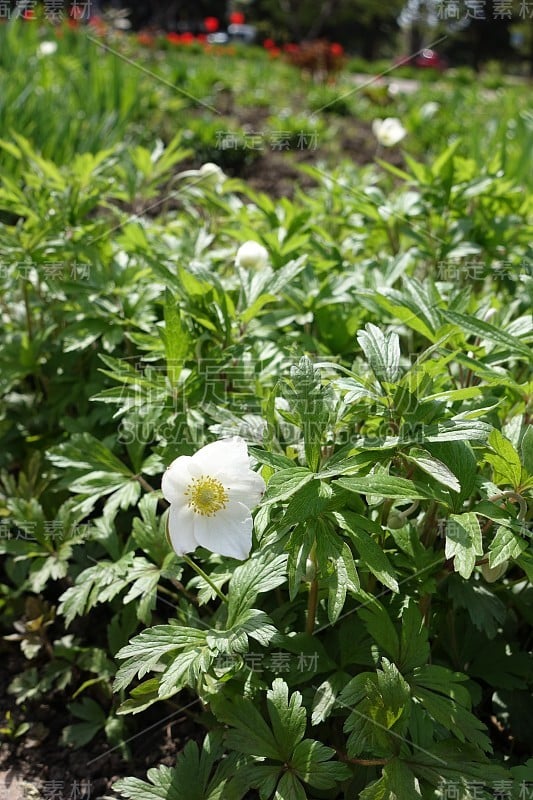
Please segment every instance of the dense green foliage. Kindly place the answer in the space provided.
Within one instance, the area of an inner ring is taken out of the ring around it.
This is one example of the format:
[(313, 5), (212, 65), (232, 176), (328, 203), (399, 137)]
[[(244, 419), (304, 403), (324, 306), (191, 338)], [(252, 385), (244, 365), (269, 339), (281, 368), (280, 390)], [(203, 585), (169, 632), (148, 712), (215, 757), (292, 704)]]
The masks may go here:
[[(381, 94), (355, 92), (349, 73), (334, 87), (303, 84), (298, 73), (254, 50), (236, 56), (176, 50), (137, 53), (132, 40), (108, 40), (121, 59), (80, 32), (65, 30), (54, 55), (38, 55), (38, 26), (0, 29), (1, 75), (10, 74), (0, 108), (2, 168), (0, 187), (2, 317), (0, 545), (4, 558), (0, 596), (8, 648), (17, 640), (29, 664), (9, 686), (21, 713), (5, 720), (3, 735), (23, 736), (33, 700), (65, 692), (73, 722), (64, 732), (64, 746), (80, 746), (103, 734), (128, 757), (127, 738), (143, 728), (143, 714), (157, 703), (163, 720), (174, 709), (194, 705), (200, 735), (184, 748), (175, 767), (151, 769), (147, 783), (129, 777), (116, 786), (125, 797), (206, 800), (338, 798), (381, 800), (446, 797), (444, 785), (455, 787), (458, 798), (527, 798), (533, 779), (526, 748), (533, 711), (531, 655), (533, 437), (531, 427), (532, 286), (528, 142), (533, 122), (519, 88), (499, 87), (478, 106), (479, 87), (454, 80), (384, 100), (407, 129), (401, 168), (379, 158), (362, 167), (339, 157), (336, 137), (346, 118), (323, 107), (347, 94), (345, 113), (366, 124), (383, 113)], [(158, 485), (169, 462), (231, 433), (244, 437), (268, 487), (256, 514), (253, 555), (242, 563), (200, 549), (193, 555), (209, 582), (172, 551), (165, 536), (166, 510)], [(278, 201), (252, 190), (243, 180), (181, 167), (209, 159), (236, 173), (254, 152), (217, 147), (217, 130), (241, 130), (239, 115), (218, 116), (211, 108), (224, 85), (245, 109), (267, 108), (265, 130), (318, 128), (327, 143), (323, 161), (303, 168), (315, 188)], [(268, 249), (268, 266), (236, 266), (237, 247), (251, 238)]]

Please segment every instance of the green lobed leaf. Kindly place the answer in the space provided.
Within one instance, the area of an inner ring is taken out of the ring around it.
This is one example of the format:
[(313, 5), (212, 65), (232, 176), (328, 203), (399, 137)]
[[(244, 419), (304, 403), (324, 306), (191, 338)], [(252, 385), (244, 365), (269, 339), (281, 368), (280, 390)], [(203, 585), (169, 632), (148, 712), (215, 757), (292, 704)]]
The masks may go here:
[(434, 493), (430, 488), (406, 479), (387, 475), (366, 475), (368, 476), (341, 477), (334, 483), (349, 491), (360, 494), (370, 494), (388, 498), (403, 499), (437, 499)]
[[(395, 666), (383, 657), (382, 668), (374, 672), (361, 673), (349, 682), (341, 693), (337, 701), (339, 706), (350, 711), (344, 725), (345, 732), (349, 733), (348, 744), (348, 755), (353, 758), (366, 751), (393, 754), (397, 751), (396, 737), (406, 730), (410, 705), (410, 688)], [(394, 734), (388, 733), (394, 728)]]
[(529, 346), (516, 337), (497, 327), (485, 321), (472, 316), (459, 313), (449, 310), (442, 311), (444, 317), (458, 326), (462, 331), (466, 331), (482, 340), (486, 340), (510, 349), (514, 356), (524, 358), (529, 362), (531, 359), (531, 350)]
[(517, 559), (520, 555), (527, 547), (527, 543), (515, 533), (505, 526), (499, 526), (489, 547), (489, 567), (493, 568), (509, 560)]
[(533, 425), (529, 424), (527, 427), (522, 439), (520, 447), (523, 465), (529, 475), (533, 476)]
[(305, 733), (307, 717), (306, 710), (302, 705), (302, 697), (300, 692), (294, 691), (290, 698), (287, 684), (281, 678), (277, 678), (272, 682), (272, 687), (267, 693), (267, 707), (272, 726), (272, 730), (278, 746), (278, 750), (283, 761), (289, 761), (296, 746), (302, 739)]
[(421, 792), (419, 783), (415, 775), (407, 764), (399, 758), (392, 758), (383, 768), (382, 777), (364, 789), (359, 796), (359, 800), (415, 800), (423, 797)]
[(287, 559), (285, 554), (273, 555), (265, 550), (255, 554), (243, 564), (235, 569), (229, 584), (228, 620), (227, 625), (230, 629), (244, 611), (250, 608), (259, 594), (269, 591), (284, 583), (286, 579)]
[(119, 659), (126, 659), (126, 663), (119, 668), (115, 680), (115, 691), (126, 687), (136, 674), (140, 679), (155, 667), (163, 656), (177, 650), (186, 649), (192, 649), (205, 646), (206, 640), (206, 632), (193, 628), (174, 625), (158, 625), (143, 631), (132, 639), (130, 643), (121, 649), (115, 656)]
[(274, 800), (308, 800), (308, 797), (303, 786), (295, 775), (291, 772), (286, 772), (281, 778), (277, 786), (276, 792), (274, 796)]
[(483, 548), (481, 530), (477, 516), (473, 513), (466, 513), (458, 515), (452, 514), (448, 520), (446, 530), (446, 539), (445, 554), (447, 559), (454, 558), (454, 569), (464, 578), (469, 578), (474, 568), (477, 556), (483, 555)]
[(189, 800), (222, 800), (225, 786), (229, 776), (224, 775), (222, 765), (216, 766), (217, 762), (222, 756), (221, 735), (217, 733), (210, 733), (205, 737), (201, 750), (194, 741), (189, 741), (178, 755), (175, 766), (171, 768), (165, 766), (149, 769), (147, 773), (148, 782), (132, 777), (122, 778), (112, 786), (121, 796), (134, 800), (181, 800), (185, 797)]
[(460, 492), (461, 488), (460, 484), (453, 472), (441, 461), (436, 458), (431, 456), (429, 452), (421, 449), (415, 449), (410, 451), (406, 458), (417, 466), (441, 484), (455, 492)]
[(344, 780), (350, 776), (350, 771), (346, 764), (331, 761), (336, 751), (315, 740), (303, 739), (295, 748), (290, 761), (291, 767), (295, 770), (302, 781), (319, 790), (327, 790), (335, 787), (338, 781)]
[(394, 592), (399, 592), (399, 587), (394, 570), (388, 558), (381, 547), (366, 530), (374, 527), (371, 522), (362, 516), (350, 511), (334, 512), (333, 515), (340, 526), (346, 533), (360, 555), (361, 562), (359, 569), (366, 568), (373, 574), (386, 586)]
[(367, 323), (364, 330), (358, 331), (357, 336), (358, 341), (372, 369), (378, 380), (390, 383), (394, 383), (397, 379), (399, 374), (400, 348), (399, 343), (399, 336), (394, 332), (383, 333), (381, 329), (371, 323)]
[(368, 632), (372, 638), (380, 647), (380, 648), (396, 662), (400, 662), (401, 659), (400, 642), (396, 629), (391, 619), (388, 611), (377, 599), (373, 598), (371, 602), (368, 602), (363, 606), (357, 610), (357, 614), (364, 622)]
[(305, 484), (292, 496), (282, 517), (282, 524), (289, 527), (310, 517), (316, 518), (327, 505), (332, 495), (332, 490), (329, 485), (322, 481), (314, 480)]
[(336, 699), (339, 693), (346, 684), (349, 677), (345, 672), (334, 672), (331, 676), (326, 679), (316, 690), (313, 700), (311, 723), (317, 725), (325, 721), (330, 715), (334, 707)]
[(428, 639), (428, 630), (415, 600), (411, 598), (402, 610), (401, 617), (401, 627), (399, 657), (397, 665), (404, 674), (426, 663), (430, 656), (430, 651)]
[(217, 719), (230, 726), (226, 739), (229, 747), (243, 754), (264, 758), (270, 758), (276, 761), (282, 760), (282, 755), (273, 733), (251, 700), (243, 697), (234, 697), (230, 700), (221, 696), (214, 699), (212, 703), (213, 710)]
[(345, 542), (342, 547), (342, 554), (333, 560), (333, 573), (329, 576), (328, 587), (328, 619), (333, 624), (339, 617), (344, 607), (347, 591), (357, 592), (360, 587), (360, 584), (351, 550)]
[(483, 723), (474, 716), (469, 710), (453, 699), (422, 688), (417, 686), (413, 693), (433, 719), (454, 735), (459, 741), (473, 743), (483, 751), (492, 752), (492, 745), (486, 733), (486, 729)]
[(304, 485), (315, 478), (315, 474), (304, 467), (293, 467), (289, 469), (283, 469), (273, 474), (268, 483), (267, 488), (262, 500), (262, 505), (268, 505), (277, 502), (283, 502), (291, 497)]
[(477, 462), (470, 443), (466, 441), (440, 441), (426, 444), (425, 448), (435, 457), (445, 464), (453, 473), (460, 485), (460, 490), (457, 497), (451, 497), (455, 504), (453, 511), (460, 511), (463, 501), (471, 496), (476, 483)]
[(165, 293), (164, 314), (165, 327), (158, 330), (164, 343), (168, 377), (174, 390), (179, 379), (184, 363), (188, 356), (191, 345), (188, 334), (182, 320), (183, 316), (180, 312), (176, 300), (168, 288)]
[(494, 429), (489, 436), (488, 441), (489, 446), (494, 450), (494, 454), (490, 453), (485, 456), (485, 460), (489, 462), (494, 468), (494, 477), (493, 479), (496, 484), (509, 484), (514, 488), (520, 487), (521, 473), (521, 464), (519, 455), (509, 440), (501, 434), (498, 430)]

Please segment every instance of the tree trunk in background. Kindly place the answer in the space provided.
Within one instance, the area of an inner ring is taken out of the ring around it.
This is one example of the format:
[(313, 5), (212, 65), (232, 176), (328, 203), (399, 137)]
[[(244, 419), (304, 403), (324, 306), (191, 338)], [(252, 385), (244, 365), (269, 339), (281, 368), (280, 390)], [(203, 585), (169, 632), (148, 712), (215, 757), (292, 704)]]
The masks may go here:
[(331, 0), (323, 3), (315, 21), (308, 32), (306, 38), (311, 39), (317, 38), (321, 33), (325, 23), (332, 14), (338, 11), (343, 0)]
[[(297, 11), (298, 3), (294, 3), (289, 0), (279, 0), (280, 7), (286, 18), (287, 25), (294, 38), (298, 41), (302, 39), (301, 29)], [(296, 4), (296, 10), (292, 7)]]

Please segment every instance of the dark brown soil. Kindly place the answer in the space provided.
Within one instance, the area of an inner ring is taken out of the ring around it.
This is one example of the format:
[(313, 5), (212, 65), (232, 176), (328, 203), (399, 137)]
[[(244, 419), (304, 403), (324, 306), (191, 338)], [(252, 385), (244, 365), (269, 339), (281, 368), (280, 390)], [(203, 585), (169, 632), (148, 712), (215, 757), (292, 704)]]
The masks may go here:
[[(320, 165), (324, 168), (331, 168), (341, 161), (346, 160), (359, 165), (366, 165), (375, 161), (376, 153), (376, 142), (369, 123), (352, 117), (335, 117), (335, 123), (340, 131), (333, 139), (324, 143), (318, 139), (316, 146), (299, 149), (295, 147), (282, 152), (266, 147), (260, 151), (259, 157), (250, 164), (246, 164), (241, 170), (234, 171), (234, 176), (245, 179), (254, 190), (266, 193), (275, 198), (287, 197), (292, 198), (297, 187), (306, 190), (317, 184), (312, 177), (299, 169), (300, 165), (305, 164), (313, 166)], [(399, 167), (405, 166), (399, 148), (382, 149), (379, 154), (380, 159)], [(238, 114), (241, 124), (246, 124), (247, 116)]]
[[(72, 719), (66, 707), (70, 699), (67, 693), (58, 693), (40, 702), (30, 702), (17, 707), (14, 696), (7, 694), (8, 686), (15, 676), (28, 668), (28, 662), (18, 651), (18, 644), (4, 649), (0, 671), (0, 695), (2, 699), (2, 717), (9, 711), (16, 723), (29, 722), (32, 728), (24, 735), (10, 742), (3, 735), (0, 741), (0, 773), (8, 773), (4, 780), (7, 786), (14, 779), (23, 780), (36, 787), (44, 800), (96, 800), (110, 794), (111, 785), (120, 777), (135, 776), (144, 779), (149, 768), (163, 764), (173, 767), (177, 755), (189, 739), (202, 740), (204, 731), (193, 713), (198, 711), (198, 703), (183, 712), (166, 704), (157, 705), (136, 720), (132, 718), (128, 744), (131, 755), (130, 762), (124, 759), (117, 748), (113, 749), (107, 742), (103, 734), (99, 734), (83, 748), (75, 749), (61, 743), (61, 735), (65, 726), (80, 721)], [(0, 783), (0, 796), (5, 800), (16, 796), (14, 788), (5, 794)], [(179, 705), (187, 705), (185, 698)]]

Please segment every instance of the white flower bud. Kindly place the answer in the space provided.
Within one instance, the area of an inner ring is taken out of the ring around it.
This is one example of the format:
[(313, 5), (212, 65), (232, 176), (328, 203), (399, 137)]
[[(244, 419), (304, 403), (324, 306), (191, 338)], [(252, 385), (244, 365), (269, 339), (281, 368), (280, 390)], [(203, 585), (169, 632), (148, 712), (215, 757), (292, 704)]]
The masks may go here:
[(440, 107), (439, 103), (432, 101), (428, 101), (421, 106), (420, 110), (420, 114), (423, 120), (427, 120), (431, 119), (438, 111)]
[(507, 560), (496, 566), (491, 568), (488, 563), (483, 563), (481, 566), (481, 571), (484, 578), (486, 582), (491, 583), (495, 582), (504, 575), (509, 565)]
[(44, 56), (53, 55), (57, 50), (58, 46), (56, 42), (52, 41), (42, 41), (38, 47), (37, 52), (39, 56)]
[(218, 183), (225, 181), (226, 176), (222, 169), (216, 164), (212, 162), (207, 162), (202, 165), (198, 171), (200, 176), (216, 179), (214, 180)]
[(268, 251), (260, 244), (254, 241), (248, 241), (239, 247), (236, 256), (236, 266), (248, 269), (261, 268), (266, 267), (268, 262)]
[(399, 143), (405, 136), (407, 132), (398, 118), (387, 118), (385, 119), (375, 119), (372, 124), (372, 130), (379, 144), (386, 147), (391, 147)]
[(394, 510), (389, 513), (387, 521), (387, 527), (393, 530), (400, 529), (405, 526), (407, 521), (404, 515), (398, 511)]

